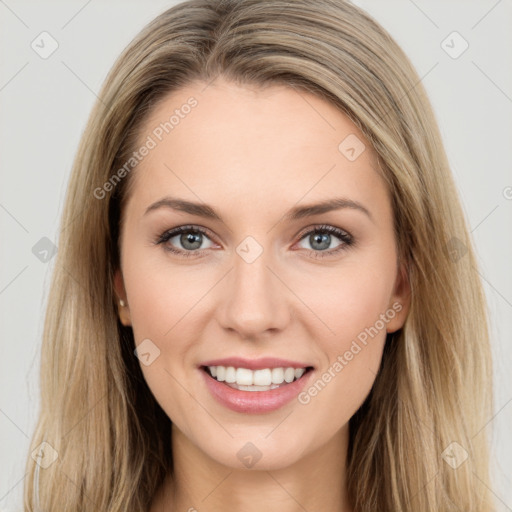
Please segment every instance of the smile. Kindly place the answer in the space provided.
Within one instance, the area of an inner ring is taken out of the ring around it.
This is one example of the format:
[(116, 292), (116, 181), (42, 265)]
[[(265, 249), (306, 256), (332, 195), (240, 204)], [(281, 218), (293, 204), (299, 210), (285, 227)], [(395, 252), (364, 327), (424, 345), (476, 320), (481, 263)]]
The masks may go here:
[(271, 412), (280, 408), (295, 398), (307, 384), (313, 373), (313, 367), (295, 368), (290, 367), (264, 368), (253, 370), (241, 367), (203, 366), (200, 369), (209, 392), (216, 401), (225, 407), (239, 413), (261, 414)]

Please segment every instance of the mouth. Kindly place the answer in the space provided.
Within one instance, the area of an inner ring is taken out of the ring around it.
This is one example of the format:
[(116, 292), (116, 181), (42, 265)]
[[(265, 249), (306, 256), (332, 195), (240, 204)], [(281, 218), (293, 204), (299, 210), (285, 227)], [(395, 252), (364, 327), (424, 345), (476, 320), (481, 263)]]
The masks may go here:
[(263, 392), (285, 387), (295, 382), (303, 377), (314, 369), (312, 366), (308, 366), (300, 368), (288, 367), (263, 368), (255, 370), (241, 367), (225, 366), (216, 365), (214, 366), (201, 366), (201, 369), (212, 379), (230, 388), (241, 391), (256, 392)]

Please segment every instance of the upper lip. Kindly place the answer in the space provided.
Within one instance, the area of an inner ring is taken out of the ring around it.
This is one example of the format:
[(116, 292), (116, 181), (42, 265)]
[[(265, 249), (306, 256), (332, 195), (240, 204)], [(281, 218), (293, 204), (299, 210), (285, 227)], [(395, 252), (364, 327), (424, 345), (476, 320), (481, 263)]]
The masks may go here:
[(265, 357), (257, 359), (247, 359), (240, 357), (230, 357), (219, 359), (211, 360), (201, 363), (200, 366), (223, 366), (227, 367), (231, 366), (237, 368), (245, 368), (255, 370), (269, 368), (286, 368), (290, 367), (297, 368), (303, 368), (312, 367), (312, 365), (295, 361), (271, 357)]

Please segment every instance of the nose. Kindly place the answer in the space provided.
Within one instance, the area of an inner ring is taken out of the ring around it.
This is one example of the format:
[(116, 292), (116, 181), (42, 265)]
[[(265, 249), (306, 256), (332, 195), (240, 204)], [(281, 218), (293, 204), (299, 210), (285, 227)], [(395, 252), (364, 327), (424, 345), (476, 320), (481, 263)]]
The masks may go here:
[(284, 282), (283, 278), (273, 267), (275, 267), (267, 256), (266, 250), (261, 255), (251, 262), (236, 254), (234, 258), (234, 267), (226, 277), (222, 291), (222, 297), (217, 312), (217, 316), (223, 328), (237, 333), (242, 339), (256, 339), (266, 336), (270, 332), (277, 332), (283, 330), (290, 320), (291, 314), (290, 291)]

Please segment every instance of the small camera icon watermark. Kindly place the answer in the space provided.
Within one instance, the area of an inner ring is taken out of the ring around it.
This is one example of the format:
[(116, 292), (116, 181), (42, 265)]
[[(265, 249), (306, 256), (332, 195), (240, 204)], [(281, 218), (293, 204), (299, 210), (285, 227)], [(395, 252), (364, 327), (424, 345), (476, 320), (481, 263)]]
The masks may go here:
[(452, 237), (446, 244), (446, 250), (448, 257), (451, 261), (455, 263), (461, 259), (468, 251), (467, 247), (461, 240), (456, 237)]
[(46, 469), (52, 465), (58, 458), (58, 453), (52, 445), (45, 441), (43, 442), (31, 452), (31, 457), (42, 469)]
[(457, 59), (469, 48), (469, 44), (465, 38), (457, 31), (452, 31), (441, 43), (441, 48), (453, 59)]
[(353, 162), (365, 151), (366, 147), (364, 143), (354, 134), (350, 134), (339, 144), (338, 149), (349, 161)]
[(152, 364), (160, 355), (160, 350), (156, 344), (150, 340), (151, 339), (146, 338), (138, 345), (134, 351), (134, 353), (136, 356), (144, 366), (148, 366)]
[(32, 252), (41, 262), (46, 263), (52, 259), (57, 252), (57, 247), (51, 240), (46, 237), (42, 237), (32, 248)]
[(47, 59), (58, 49), (59, 45), (56, 39), (50, 34), (46, 31), (42, 31), (31, 43), (31, 48), (43, 59)]
[(247, 263), (251, 263), (255, 261), (263, 252), (263, 248), (252, 236), (248, 236), (237, 246), (236, 251), (239, 255)]
[(455, 442), (450, 443), (446, 449), (442, 452), (441, 456), (444, 461), (450, 466), (454, 469), (456, 469), (462, 465), (468, 458), (469, 454), (460, 444), (454, 441)]
[(244, 466), (248, 468), (252, 468), (262, 457), (262, 453), (252, 442), (248, 442), (237, 452), (237, 456)]

